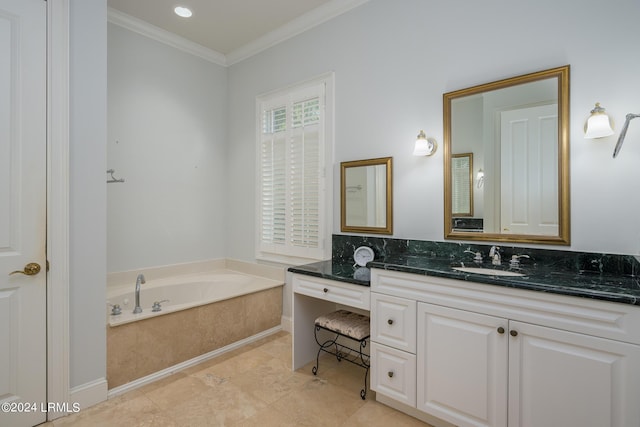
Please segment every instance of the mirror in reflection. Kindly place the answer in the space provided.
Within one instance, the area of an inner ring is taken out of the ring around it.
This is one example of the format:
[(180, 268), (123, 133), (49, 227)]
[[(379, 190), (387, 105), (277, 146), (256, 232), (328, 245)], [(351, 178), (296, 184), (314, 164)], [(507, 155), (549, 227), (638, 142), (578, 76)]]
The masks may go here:
[(473, 153), (465, 153), (463, 154), (453, 154), (451, 162), (452, 196), (452, 213), (453, 217), (473, 217), (473, 194), (472, 183)]
[[(445, 220), (445, 238), (455, 239), (488, 240), (541, 243), (569, 244), (568, 123), (568, 80), (569, 66), (557, 68), (494, 82), (444, 94)], [(470, 160), (468, 172), (465, 168), (467, 155)]]
[(341, 163), (341, 231), (363, 233), (369, 233), (392, 234), (392, 157), (344, 162)]

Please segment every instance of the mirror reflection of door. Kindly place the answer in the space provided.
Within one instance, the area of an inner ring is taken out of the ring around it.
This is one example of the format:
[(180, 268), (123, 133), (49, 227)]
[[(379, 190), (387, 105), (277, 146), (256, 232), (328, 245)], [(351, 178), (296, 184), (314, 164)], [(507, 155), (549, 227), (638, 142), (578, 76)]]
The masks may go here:
[(500, 162), (501, 214), (501, 233), (557, 235), (559, 231), (558, 224), (558, 170), (557, 137), (558, 133), (557, 120), (558, 104), (552, 104), (501, 112)]

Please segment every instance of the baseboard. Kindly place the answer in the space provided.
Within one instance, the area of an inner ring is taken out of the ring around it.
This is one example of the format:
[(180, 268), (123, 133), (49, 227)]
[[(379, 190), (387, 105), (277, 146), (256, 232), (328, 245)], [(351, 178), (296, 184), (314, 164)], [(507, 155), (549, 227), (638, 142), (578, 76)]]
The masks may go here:
[(425, 413), (415, 408), (396, 401), (379, 393), (376, 393), (376, 401), (386, 405), (392, 408), (409, 415), (435, 427), (456, 427), (456, 426), (445, 421)]
[(185, 361), (162, 370), (114, 388), (108, 391), (108, 397), (109, 399), (161, 379), (166, 377), (174, 373), (195, 365), (246, 345), (283, 330), (282, 324), (244, 339), (240, 340), (221, 348)]
[(108, 386), (105, 378), (100, 378), (100, 379), (71, 388), (69, 395), (70, 409), (74, 409), (73, 404), (77, 403), (80, 410), (83, 410), (96, 404), (107, 400), (108, 396)]
[(292, 333), (292, 328), (293, 326), (291, 317), (286, 316), (282, 316), (281, 318), (281, 322), (282, 330), (283, 330), (289, 333)]

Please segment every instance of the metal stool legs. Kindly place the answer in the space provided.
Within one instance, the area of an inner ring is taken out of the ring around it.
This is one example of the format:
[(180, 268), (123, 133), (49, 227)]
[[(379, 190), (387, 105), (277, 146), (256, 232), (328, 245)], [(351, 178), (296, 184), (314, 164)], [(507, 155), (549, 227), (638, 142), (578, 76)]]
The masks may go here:
[[(312, 374), (317, 375), (319, 367), (319, 358), (321, 353), (324, 352), (335, 356), (339, 362), (343, 360), (365, 368), (364, 387), (360, 392), (360, 397), (365, 400), (368, 382), (369, 362), (369, 356), (362, 351), (366, 348), (367, 337), (359, 341), (355, 340), (348, 336), (338, 333), (335, 331), (315, 325), (314, 334), (315, 339), (319, 346), (319, 348), (316, 359), (316, 364), (312, 369)], [(337, 342), (340, 336), (347, 338), (352, 341), (359, 342), (359, 349), (355, 349), (343, 344)], [(318, 337), (318, 332), (322, 329), (335, 334), (336, 336), (321, 343)]]

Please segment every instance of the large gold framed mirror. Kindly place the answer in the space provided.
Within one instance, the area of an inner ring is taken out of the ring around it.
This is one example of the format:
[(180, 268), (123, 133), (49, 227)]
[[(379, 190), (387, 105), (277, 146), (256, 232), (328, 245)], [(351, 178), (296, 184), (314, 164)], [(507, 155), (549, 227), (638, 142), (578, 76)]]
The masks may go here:
[(393, 225), (392, 208), (392, 157), (343, 162), (341, 164), (341, 232), (392, 234)]
[[(444, 180), (445, 208), (444, 217), (445, 239), (535, 243), (570, 245), (569, 156), (569, 65), (488, 83), (443, 94), (444, 120)], [(471, 187), (471, 216), (460, 207), (453, 195), (460, 185), (453, 180), (459, 179), (460, 153), (472, 154)]]

